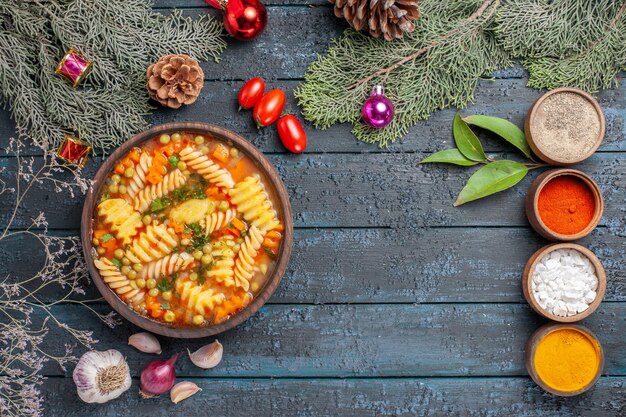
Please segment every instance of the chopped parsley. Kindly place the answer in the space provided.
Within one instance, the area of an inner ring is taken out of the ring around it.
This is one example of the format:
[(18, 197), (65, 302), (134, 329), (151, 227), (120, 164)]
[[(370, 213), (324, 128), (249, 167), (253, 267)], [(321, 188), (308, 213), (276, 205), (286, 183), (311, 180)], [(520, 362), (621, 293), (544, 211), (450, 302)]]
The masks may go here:
[(108, 233), (103, 235), (100, 238), (101, 242), (104, 243), (108, 242), (109, 240), (113, 239), (113, 235)]
[(122, 265), (121, 261), (119, 259), (115, 258), (114, 258), (110, 261), (119, 269), (121, 269)]
[(184, 226), (191, 230), (194, 234), (201, 234), (202, 230), (200, 225), (197, 223), (191, 223), (191, 224)]
[(172, 289), (174, 282), (178, 277), (178, 273), (174, 273), (169, 277), (164, 277), (160, 278), (157, 282), (157, 289), (158, 289), (162, 292), (168, 291), (168, 290)]
[(161, 308), (168, 310), (170, 309), (170, 304), (168, 302), (164, 302), (160, 304)]
[(101, 195), (100, 200), (101, 202), (106, 200), (110, 198), (110, 197), (109, 193), (105, 193)]
[(170, 281), (168, 278), (164, 277), (160, 279), (159, 279), (157, 283), (157, 287), (162, 293), (171, 289), (174, 281)]
[(276, 256), (276, 255), (273, 250), (268, 247), (264, 245), (262, 247), (264, 251), (268, 256), (272, 257), (272, 258)]
[(190, 180), (183, 186), (174, 190), (172, 194), (174, 199), (180, 202), (185, 201), (191, 199), (202, 199), (206, 198), (204, 190), (207, 184), (206, 179), (199, 175), (194, 173), (190, 175)]
[(150, 211), (151, 213), (155, 213), (163, 210), (168, 206), (170, 202), (169, 199), (165, 198), (158, 198), (154, 200), (153, 200), (150, 205)]

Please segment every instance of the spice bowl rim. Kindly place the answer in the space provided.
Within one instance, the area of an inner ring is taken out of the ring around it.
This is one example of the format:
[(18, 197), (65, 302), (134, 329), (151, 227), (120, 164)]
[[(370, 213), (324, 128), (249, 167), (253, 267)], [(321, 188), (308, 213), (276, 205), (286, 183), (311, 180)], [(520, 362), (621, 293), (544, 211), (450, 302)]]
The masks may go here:
[[(561, 323), (572, 323), (577, 322), (589, 316), (595, 312), (603, 300), (606, 290), (606, 272), (599, 258), (589, 249), (579, 244), (567, 242), (555, 243), (544, 246), (533, 253), (527, 262), (524, 269), (522, 283), (523, 295), (527, 302), (534, 311), (545, 318)], [(598, 285), (596, 291), (596, 297), (586, 310), (575, 315), (571, 316), (558, 316), (551, 313), (541, 307), (533, 295), (531, 287), (532, 281), (531, 277), (537, 264), (545, 255), (559, 249), (572, 249), (577, 251), (587, 258), (593, 264), (598, 281)]]
[[(556, 323), (552, 322), (543, 325), (533, 332), (526, 344), (524, 353), (525, 365), (527, 371), (534, 382), (545, 391), (558, 396), (569, 397), (579, 395), (591, 389), (597, 382), (602, 374), (605, 364), (605, 357), (602, 345), (596, 334), (583, 325), (571, 323)], [(599, 361), (598, 368), (594, 377), (586, 386), (574, 391), (562, 391), (555, 388), (551, 387), (542, 380), (539, 375), (534, 364), (534, 357), (536, 349), (540, 341), (548, 334), (561, 329), (575, 329), (585, 334), (595, 344), (599, 357)]]
[[(539, 175), (531, 184), (526, 194), (525, 205), (526, 216), (534, 230), (544, 238), (554, 241), (572, 241), (580, 239), (590, 234), (596, 228), (600, 221), (604, 210), (604, 200), (600, 189), (597, 183), (587, 174), (581, 171), (570, 168), (555, 168)], [(555, 178), (559, 176), (567, 176), (567, 175), (576, 177), (584, 182), (594, 195), (595, 209), (593, 218), (583, 230), (577, 233), (569, 235), (556, 232), (551, 229), (544, 223), (539, 214), (538, 203), (540, 193), (546, 185)]]
[[(535, 102), (529, 109), (525, 118), (524, 129), (526, 138), (529, 145), (534, 154), (538, 156), (544, 162), (554, 165), (567, 166), (576, 164), (581, 162), (593, 155), (602, 143), (606, 132), (606, 122), (603, 110), (597, 100), (590, 94), (582, 90), (572, 87), (560, 87), (555, 89), (548, 91), (538, 98)], [(568, 92), (580, 95), (592, 104), (600, 120), (600, 131), (595, 143), (589, 151), (576, 160), (568, 161), (561, 160), (547, 156), (540, 148), (535, 141), (533, 137), (532, 132), (535, 127), (534, 119), (536, 111), (546, 98), (561, 92)]]
[[(143, 329), (159, 335), (177, 338), (199, 338), (211, 336), (224, 332), (246, 321), (261, 308), (276, 290), (287, 268), (292, 251), (293, 237), (293, 218), (291, 205), (285, 185), (273, 165), (261, 151), (241, 136), (230, 130), (213, 124), (197, 122), (174, 122), (155, 126), (135, 135), (108, 156), (96, 173), (92, 185), (87, 192), (81, 216), (81, 243), (88, 271), (100, 293), (114, 310), (131, 323)], [(94, 209), (105, 181), (117, 161), (129, 152), (133, 147), (138, 146), (162, 134), (171, 134), (176, 132), (189, 132), (213, 136), (222, 142), (236, 145), (257, 167), (267, 181), (267, 185), (273, 189), (278, 207), (283, 216), (284, 230), (281, 245), (272, 271), (262, 289), (245, 308), (227, 320), (218, 324), (200, 327), (176, 327), (151, 319), (136, 312), (125, 303), (102, 279), (93, 262), (92, 239)]]

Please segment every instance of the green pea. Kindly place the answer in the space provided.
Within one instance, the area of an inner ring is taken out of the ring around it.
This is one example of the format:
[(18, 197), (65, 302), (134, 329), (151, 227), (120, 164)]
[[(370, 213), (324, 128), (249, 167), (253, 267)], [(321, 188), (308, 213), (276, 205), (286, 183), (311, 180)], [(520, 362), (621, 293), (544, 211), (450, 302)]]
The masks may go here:
[(117, 184), (113, 184), (109, 186), (109, 192), (112, 193), (118, 193), (119, 189), (119, 186)]
[(118, 184), (121, 180), (121, 179), (120, 175), (116, 174), (115, 174), (111, 176), (111, 180), (114, 184)]
[(131, 268), (129, 266), (125, 265), (126, 266), (122, 266), (121, 271), (124, 275), (128, 275), (128, 274), (131, 270)]
[(135, 279), (137, 276), (137, 272), (133, 270), (130, 270), (128, 273), (128, 278), (131, 279)]
[(114, 254), (115, 258), (120, 259), (124, 258), (124, 251), (121, 249), (116, 249), (114, 252)]
[(200, 145), (204, 143), (204, 137), (199, 135), (195, 137), (194, 140), (196, 144)]
[(121, 258), (123, 259), (121, 260), (123, 265), (125, 265), (129, 266), (131, 263), (131, 262), (127, 257), (123, 257), (125, 258)]
[(149, 215), (145, 215), (144, 217), (143, 215), (142, 221), (145, 225), (149, 225), (152, 221), (152, 217)]
[(182, 140), (180, 139), (182, 138), (180, 133), (175, 133), (171, 135), (171, 140), (176, 141)]
[(187, 164), (183, 161), (179, 161), (177, 165), (177, 167), (181, 170), (186, 170), (187, 166)]
[(157, 284), (155, 279), (151, 278), (146, 281), (146, 287), (149, 289), (155, 289), (156, 285)]
[(143, 269), (143, 265), (139, 263), (137, 263), (133, 265), (133, 270), (137, 271), (138, 272), (142, 271)]
[(162, 144), (166, 144), (170, 142), (170, 136), (166, 134), (162, 134), (159, 139), (159, 142)]
[(155, 288), (153, 288), (149, 290), (148, 294), (153, 297), (155, 297), (159, 295), (159, 290)]
[(118, 188), (119, 193), (124, 194), (127, 192), (127, 187), (124, 185), (119, 185)]
[(134, 176), (135, 172), (134, 168), (126, 168), (125, 172), (124, 170), (124, 175), (126, 178), (130, 178)]

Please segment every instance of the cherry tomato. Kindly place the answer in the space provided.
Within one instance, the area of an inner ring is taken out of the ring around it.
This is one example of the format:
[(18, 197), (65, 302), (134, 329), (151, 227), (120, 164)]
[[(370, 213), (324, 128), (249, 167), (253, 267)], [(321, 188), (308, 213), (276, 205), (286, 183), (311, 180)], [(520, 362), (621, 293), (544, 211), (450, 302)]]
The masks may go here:
[(285, 115), (278, 120), (277, 127), (279, 136), (285, 148), (294, 153), (300, 153), (304, 151), (306, 147), (306, 134), (299, 120), (293, 115)]
[(248, 80), (240, 90), (238, 96), (238, 100), (240, 108), (248, 109), (252, 107), (260, 100), (263, 95), (265, 88), (265, 84), (262, 78), (253, 78)]
[(268, 126), (275, 122), (280, 116), (283, 110), (286, 100), (284, 92), (278, 89), (274, 89), (265, 94), (254, 107), (253, 113), (253, 117), (258, 126)]

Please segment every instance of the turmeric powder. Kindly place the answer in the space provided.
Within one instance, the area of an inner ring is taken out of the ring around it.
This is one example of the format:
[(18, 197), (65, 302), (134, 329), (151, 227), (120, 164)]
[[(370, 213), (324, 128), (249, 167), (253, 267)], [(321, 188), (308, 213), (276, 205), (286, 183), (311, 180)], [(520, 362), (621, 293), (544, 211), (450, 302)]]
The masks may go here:
[(584, 388), (593, 380), (598, 370), (600, 362), (599, 354), (596, 342), (583, 332), (573, 328), (562, 328), (549, 333), (540, 340), (534, 354), (534, 363), (537, 373), (542, 381), (549, 386), (560, 391), (571, 392)]

